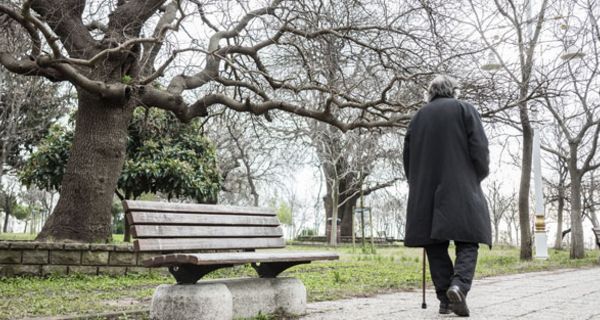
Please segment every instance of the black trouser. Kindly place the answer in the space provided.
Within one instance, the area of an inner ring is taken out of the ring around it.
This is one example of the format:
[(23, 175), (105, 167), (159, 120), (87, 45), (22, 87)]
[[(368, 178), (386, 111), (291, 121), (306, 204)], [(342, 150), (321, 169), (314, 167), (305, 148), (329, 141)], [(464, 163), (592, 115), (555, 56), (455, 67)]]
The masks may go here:
[(448, 252), (449, 241), (441, 243), (425, 246), (430, 268), (431, 277), (435, 285), (437, 298), (442, 302), (448, 302), (446, 295), (447, 289), (452, 285), (457, 285), (463, 293), (467, 294), (471, 287), (472, 282), (476, 266), (479, 246), (477, 243), (459, 242), (455, 240), (456, 254), (456, 258), (454, 266)]

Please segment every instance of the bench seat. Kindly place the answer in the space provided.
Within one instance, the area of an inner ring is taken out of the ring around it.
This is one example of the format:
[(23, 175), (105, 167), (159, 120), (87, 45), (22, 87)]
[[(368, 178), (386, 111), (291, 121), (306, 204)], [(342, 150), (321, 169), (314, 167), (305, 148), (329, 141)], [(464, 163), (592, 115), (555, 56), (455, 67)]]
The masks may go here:
[(340, 257), (335, 253), (321, 252), (218, 252), (216, 253), (187, 253), (169, 254), (153, 257), (147, 260), (143, 261), (144, 266), (149, 267), (166, 267), (174, 265), (183, 264), (203, 265), (222, 264), (240, 265), (241, 264), (268, 262), (284, 262), (288, 261), (292, 262), (308, 262), (316, 260), (336, 260)]
[(286, 269), (299, 264), (309, 263), (316, 260), (335, 260), (340, 258), (336, 253), (326, 252), (255, 251), (259, 249), (280, 249), (285, 247), (285, 241), (279, 219), (273, 209), (265, 208), (199, 204), (189, 204), (125, 200), (123, 204), (134, 241), (134, 250), (138, 252), (157, 252), (161, 253), (142, 262), (146, 267), (167, 267), (178, 283), (189, 284), (195, 283), (205, 275), (215, 270), (236, 265), (251, 264), (261, 278), (274, 278)]

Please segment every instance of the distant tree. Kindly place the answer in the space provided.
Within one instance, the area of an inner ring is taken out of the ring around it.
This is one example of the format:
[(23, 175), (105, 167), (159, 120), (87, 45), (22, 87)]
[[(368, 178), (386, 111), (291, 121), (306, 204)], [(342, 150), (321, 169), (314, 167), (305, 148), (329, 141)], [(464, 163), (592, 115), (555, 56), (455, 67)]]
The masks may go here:
[(498, 244), (499, 238), (499, 230), (500, 224), (503, 219), (505, 215), (510, 209), (513, 204), (515, 196), (508, 196), (503, 193), (501, 189), (502, 187), (502, 183), (495, 180), (490, 181), (487, 185), (486, 195), (485, 195), (489, 205), (490, 213), (492, 224), (494, 228), (494, 244)]
[(276, 210), (277, 214), (277, 216), (282, 224), (290, 226), (291, 225), (292, 225), (293, 214), (292, 213), (292, 209), (286, 202), (282, 201), (281, 201), (278, 206)]
[(15, 214), (15, 210), (17, 206), (17, 199), (15, 194), (9, 191), (3, 191), (0, 195), (0, 206), (4, 214), (4, 221), (2, 231), (5, 234), (8, 230), (8, 224), (10, 217)]

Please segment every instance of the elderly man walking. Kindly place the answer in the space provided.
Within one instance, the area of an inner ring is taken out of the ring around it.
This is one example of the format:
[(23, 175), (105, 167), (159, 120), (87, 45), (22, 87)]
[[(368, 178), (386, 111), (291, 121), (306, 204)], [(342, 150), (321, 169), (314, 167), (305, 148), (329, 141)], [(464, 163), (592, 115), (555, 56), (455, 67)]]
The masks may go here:
[[(439, 313), (444, 314), (452, 312), (460, 316), (470, 316), (466, 298), (471, 286), (477, 261), (479, 242), (491, 246), (491, 226), (488, 209), (480, 184), (489, 172), (489, 159), (488, 142), (478, 113), (472, 104), (456, 99), (457, 86), (455, 80), (447, 76), (439, 75), (430, 83), (428, 91), (428, 103), (415, 114), (406, 133), (403, 156), (405, 172), (409, 185), (405, 239), (405, 245), (411, 247), (424, 247), (430, 266), (430, 272), (440, 304)], [(448, 253), (449, 240), (455, 241), (456, 257), (454, 265)]]

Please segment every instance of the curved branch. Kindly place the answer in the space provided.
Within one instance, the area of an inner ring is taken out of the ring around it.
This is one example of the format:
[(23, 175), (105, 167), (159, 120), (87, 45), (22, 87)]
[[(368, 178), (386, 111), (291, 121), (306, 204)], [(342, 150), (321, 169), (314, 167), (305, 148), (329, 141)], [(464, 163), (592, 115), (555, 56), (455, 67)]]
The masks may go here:
[(160, 108), (171, 111), (182, 121), (186, 122), (196, 117), (207, 116), (209, 108), (215, 105), (222, 105), (239, 112), (246, 112), (258, 115), (262, 115), (271, 110), (278, 110), (318, 120), (329, 124), (336, 127), (344, 132), (361, 127), (371, 128), (372, 127), (390, 127), (405, 126), (412, 116), (412, 114), (398, 114), (392, 115), (389, 119), (379, 120), (371, 120), (359, 118), (349, 122), (345, 122), (337, 118), (329, 112), (312, 109), (284, 101), (274, 100), (270, 100), (262, 102), (252, 102), (248, 99), (242, 102), (221, 94), (209, 94), (190, 105), (186, 104), (181, 96), (177, 95), (154, 88), (150, 86), (137, 86), (136, 90), (139, 94), (140, 102), (147, 106)]
[(63, 81), (67, 80), (62, 74), (61, 72), (52, 67), (48, 68), (42, 68), (34, 61), (30, 59), (24, 59), (18, 60), (13, 57), (7, 53), (0, 53), (0, 65), (2, 65), (10, 71), (19, 74), (29, 76), (42, 76), (54, 82), (59, 81)]
[[(228, 39), (237, 36), (248, 24), (251, 20), (262, 15), (273, 14), (274, 10), (284, 0), (275, 0), (267, 7), (251, 11), (241, 18), (239, 22), (231, 30), (219, 31), (212, 35), (210, 38), (207, 50), (208, 54), (206, 60), (205, 68), (200, 72), (192, 76), (180, 75), (173, 78), (167, 88), (170, 93), (176, 95), (180, 95), (183, 91), (200, 87), (217, 77), (220, 63), (222, 59), (219, 54), (219, 42), (223, 39)], [(264, 45), (262, 43), (258, 45)]]

